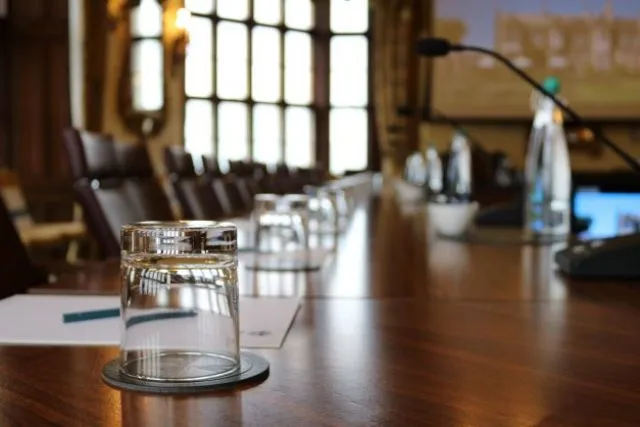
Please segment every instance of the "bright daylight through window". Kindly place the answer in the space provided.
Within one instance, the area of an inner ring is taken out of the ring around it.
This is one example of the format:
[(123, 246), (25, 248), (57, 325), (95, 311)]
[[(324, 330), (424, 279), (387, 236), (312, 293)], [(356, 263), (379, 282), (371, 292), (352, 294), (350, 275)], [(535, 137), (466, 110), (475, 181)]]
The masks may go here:
[[(323, 24), (330, 32), (330, 39), (315, 36), (319, 25), (314, 9), (318, 0), (186, 0), (185, 5), (192, 15), (189, 25), (190, 40), (185, 65), (185, 91), (186, 97), (184, 131), (186, 149), (192, 153), (214, 155), (223, 164), (229, 160), (252, 160), (269, 164), (283, 161), (293, 166), (310, 166), (316, 161), (316, 135), (329, 135), (330, 169), (335, 173), (367, 167), (368, 150), (368, 63), (369, 59), (368, 18), (368, 0), (330, 0), (330, 22)], [(330, 53), (326, 59), (331, 63), (327, 75), (318, 75), (315, 61), (319, 60), (314, 49), (319, 43), (326, 43)], [(316, 103), (314, 93), (328, 87), (330, 105), (322, 107)], [(321, 109), (328, 118), (321, 123), (329, 129), (316, 129), (316, 116)]]

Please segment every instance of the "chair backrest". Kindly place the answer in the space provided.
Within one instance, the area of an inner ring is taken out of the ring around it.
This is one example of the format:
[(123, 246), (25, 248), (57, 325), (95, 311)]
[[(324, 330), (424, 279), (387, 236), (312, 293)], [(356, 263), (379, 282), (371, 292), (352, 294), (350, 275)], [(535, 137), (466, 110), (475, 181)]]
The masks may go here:
[(63, 132), (65, 147), (66, 147), (73, 175), (76, 180), (84, 178), (95, 179), (111, 178), (119, 175), (119, 168), (118, 159), (115, 151), (114, 142), (111, 136), (86, 131), (82, 131), (74, 128), (67, 128)]
[(196, 177), (197, 176), (194, 165), (192, 155), (188, 152), (186, 152), (182, 146), (169, 146), (165, 148), (165, 166), (169, 174), (178, 176), (182, 178)]
[(222, 210), (222, 214), (227, 217), (231, 216), (235, 216), (249, 212), (253, 204), (253, 191), (256, 187), (251, 174), (252, 167), (241, 161), (234, 161), (230, 162), (230, 172), (226, 175), (221, 172), (217, 161), (214, 157), (208, 156), (202, 156), (202, 162), (204, 166), (204, 177), (210, 181), (210, 185), (219, 203)]
[(120, 230), (123, 225), (141, 221), (148, 219), (141, 215), (138, 207), (125, 187), (121, 182), (110, 180), (101, 181), (84, 179), (76, 182), (74, 188), (78, 201), (83, 209), (85, 222), (98, 244), (100, 250), (105, 257), (120, 257)]
[(201, 220), (210, 219), (214, 219), (220, 217), (221, 209), (214, 194), (206, 181), (202, 179), (196, 174), (192, 156), (180, 146), (165, 147), (165, 166), (169, 174), (169, 177), (175, 193), (183, 212), (184, 219), (197, 219)]
[(34, 225), (33, 220), (29, 212), (28, 206), (17, 176), (14, 172), (4, 168), (0, 168), (0, 197), (4, 203), (14, 224), (19, 230), (28, 228)]
[(2, 286), (0, 286), (0, 299), (18, 293), (24, 292), (30, 287), (46, 282), (46, 274), (33, 263), (26, 249), (22, 243), (13, 222), (10, 214), (3, 200), (0, 197), (0, 242), (0, 277), (2, 277)]
[(167, 195), (155, 174), (149, 154), (145, 145), (141, 143), (114, 143), (120, 174), (123, 180), (123, 185), (143, 217), (151, 220), (168, 221), (176, 219)]
[(142, 143), (135, 143), (115, 142), (114, 147), (116, 152), (116, 156), (121, 176), (128, 178), (151, 178), (155, 177), (155, 172), (148, 152), (146, 146)]
[(130, 223), (154, 218), (145, 217), (140, 201), (134, 196), (121, 175), (115, 144), (111, 138), (105, 137), (99, 137), (94, 134), (73, 129), (67, 129), (64, 133), (65, 144), (76, 180), (74, 187), (77, 199), (84, 211), (84, 218), (88, 228), (94, 236), (103, 255), (110, 257), (117, 257), (120, 253), (119, 235), (121, 226)]
[(220, 169), (219, 164), (216, 158), (212, 156), (202, 155), (202, 163), (205, 174), (212, 178), (216, 178), (221, 177), (224, 175)]

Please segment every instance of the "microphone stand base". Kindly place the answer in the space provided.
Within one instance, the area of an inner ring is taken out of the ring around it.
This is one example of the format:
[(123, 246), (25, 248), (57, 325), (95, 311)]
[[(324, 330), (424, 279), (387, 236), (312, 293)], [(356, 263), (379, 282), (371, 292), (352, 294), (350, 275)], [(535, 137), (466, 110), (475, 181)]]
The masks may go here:
[(555, 260), (561, 272), (567, 276), (578, 279), (611, 280), (640, 280), (640, 233), (603, 239), (596, 239), (571, 245), (567, 248), (556, 253)]

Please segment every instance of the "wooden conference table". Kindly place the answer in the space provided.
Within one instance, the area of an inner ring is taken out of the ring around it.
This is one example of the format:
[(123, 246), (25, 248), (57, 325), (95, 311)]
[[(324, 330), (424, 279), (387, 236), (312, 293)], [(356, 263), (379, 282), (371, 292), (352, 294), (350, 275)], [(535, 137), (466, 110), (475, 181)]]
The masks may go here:
[[(333, 261), (323, 272), (310, 274), (242, 274), (240, 291), (246, 295), (298, 295), (306, 297), (282, 349), (257, 351), (271, 362), (271, 375), (263, 384), (243, 390), (189, 397), (167, 397), (118, 392), (104, 385), (99, 377), (102, 365), (118, 355), (118, 348), (28, 347), (0, 347), (0, 426), (60, 426), (375, 426), (594, 426), (640, 426), (640, 289), (637, 284), (569, 282), (554, 273), (549, 248), (471, 245), (440, 240), (428, 232), (423, 213), (404, 213), (390, 195), (384, 194), (357, 210)], [(61, 279), (59, 283), (31, 290), (35, 292), (117, 293), (119, 289), (117, 262), (106, 262)]]

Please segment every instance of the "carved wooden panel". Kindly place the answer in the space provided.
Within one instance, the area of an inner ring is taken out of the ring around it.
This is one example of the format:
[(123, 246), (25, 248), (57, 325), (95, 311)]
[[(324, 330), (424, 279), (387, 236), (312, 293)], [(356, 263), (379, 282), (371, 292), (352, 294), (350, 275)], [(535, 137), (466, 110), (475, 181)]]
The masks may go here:
[(17, 172), (34, 209), (33, 215), (42, 219), (58, 219), (68, 216), (71, 206), (72, 196), (66, 156), (62, 142), (62, 129), (70, 124), (69, 63), (68, 34), (68, 0), (21, 0), (10, 2), (6, 23), (6, 33), (4, 41), (6, 47), (8, 68), (4, 76), (4, 81), (9, 90), (6, 104), (9, 131), (4, 142), (5, 164)]
[[(388, 161), (396, 166), (391, 168), (396, 171), (401, 168), (407, 153), (417, 150), (420, 120), (421, 88), (423, 79), (419, 59), (415, 51), (415, 44), (419, 36), (424, 34), (426, 25), (425, 12), (428, 8), (428, 0), (379, 0), (375, 2), (374, 75), (375, 87), (374, 94), (376, 113), (376, 123), (381, 150)], [(399, 109), (410, 112), (408, 114), (399, 114)]]
[(7, 164), (10, 156), (9, 147), (9, 128), (10, 124), (9, 113), (9, 100), (8, 96), (9, 88), (9, 54), (8, 31), (8, 21), (2, 16), (0, 16), (0, 166)]

